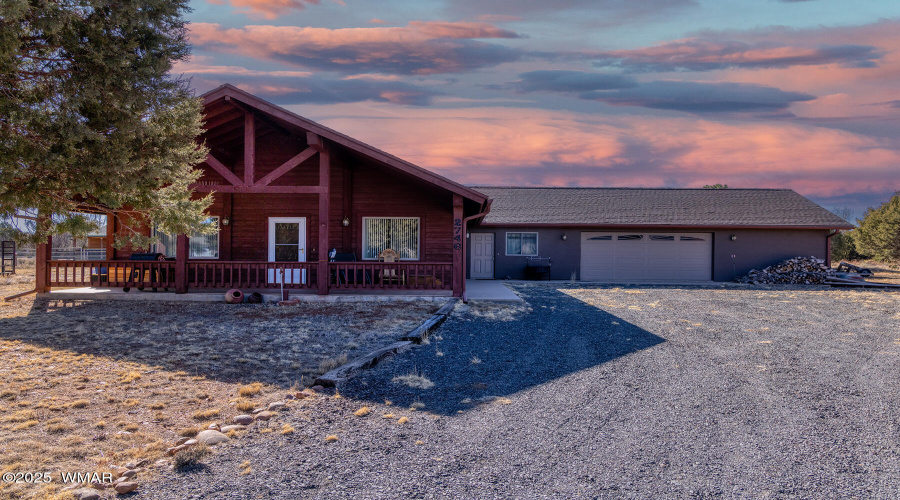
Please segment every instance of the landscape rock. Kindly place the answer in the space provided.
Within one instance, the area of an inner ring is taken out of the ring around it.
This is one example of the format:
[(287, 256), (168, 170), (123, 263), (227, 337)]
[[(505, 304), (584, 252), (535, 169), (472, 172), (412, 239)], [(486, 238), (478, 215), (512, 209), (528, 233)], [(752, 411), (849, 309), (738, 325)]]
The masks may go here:
[(114, 485), (115, 491), (119, 494), (123, 494), (131, 492), (137, 489), (138, 485), (136, 482), (120, 482)]
[(188, 441), (192, 439), (193, 438), (187, 437), (183, 437), (179, 439), (175, 442), (175, 444), (176, 446), (181, 445)]
[(180, 451), (188, 447), (186, 446), (182, 444), (183, 445), (178, 445), (174, 447), (168, 448), (166, 452), (168, 456), (173, 456)]
[(72, 496), (77, 500), (99, 500), (100, 496), (96, 489), (88, 488), (79, 488), (71, 491)]
[(766, 284), (823, 284), (828, 277), (833, 277), (837, 273), (825, 264), (824, 260), (813, 257), (795, 257), (761, 270), (752, 270), (745, 276), (737, 278), (734, 280), (741, 283)]
[(218, 431), (214, 430), (206, 430), (199, 433), (196, 437), (198, 441), (207, 444), (205, 445), (213, 446), (230, 440), (230, 438), (224, 434)]
[(244, 425), (240, 425), (236, 424), (234, 425), (230, 425), (226, 426), (221, 429), (221, 432), (226, 433), (230, 432), (232, 430), (238, 431), (245, 430), (247, 427)]
[(183, 443), (181, 443), (185, 446), (193, 446), (198, 444), (198, 440), (193, 438), (191, 439), (189, 439)]
[(275, 401), (277, 402), (272, 402), (267, 406), (268, 411), (277, 411), (282, 409), (286, 407), (286, 403), (281, 401)]
[(297, 396), (302, 395), (305, 397), (312, 397), (316, 396), (316, 392), (310, 388), (306, 388), (301, 391)]
[(320, 385), (316, 385), (311, 388), (314, 392), (321, 392), (324, 390), (324, 386)]
[(285, 395), (285, 399), (288, 400), (293, 400), (298, 398), (294, 395), (295, 394), (290, 393), (289, 393)]
[(235, 416), (232, 420), (233, 424), (242, 425), (250, 425), (254, 420), (254, 416), (250, 415), (243, 414)]
[(169, 463), (167, 460), (163, 459), (158, 459), (160, 460), (155, 461), (153, 465), (158, 468), (163, 468), (168, 467)]
[(256, 420), (263, 421), (267, 421), (273, 417), (276, 414), (270, 411), (263, 411), (257, 414), (256, 415)]
[(219, 424), (217, 423), (213, 423), (208, 426), (208, 429), (215, 430), (219, 430), (220, 428)]
[(127, 470), (121, 474), (121, 477), (127, 478), (131, 478), (137, 474), (137, 471), (133, 469), (129, 469), (131, 470)]

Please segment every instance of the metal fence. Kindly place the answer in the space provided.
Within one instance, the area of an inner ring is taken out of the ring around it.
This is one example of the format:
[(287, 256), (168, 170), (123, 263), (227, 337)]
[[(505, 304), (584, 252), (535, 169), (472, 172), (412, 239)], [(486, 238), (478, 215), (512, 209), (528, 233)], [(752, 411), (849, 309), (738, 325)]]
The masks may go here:
[[(95, 260), (106, 260), (106, 248), (95, 249), (75, 248), (52, 248), (51, 260), (74, 260), (78, 261)], [(26, 258), (30, 259), (35, 258), (35, 249), (22, 249), (17, 251), (18, 258)]]

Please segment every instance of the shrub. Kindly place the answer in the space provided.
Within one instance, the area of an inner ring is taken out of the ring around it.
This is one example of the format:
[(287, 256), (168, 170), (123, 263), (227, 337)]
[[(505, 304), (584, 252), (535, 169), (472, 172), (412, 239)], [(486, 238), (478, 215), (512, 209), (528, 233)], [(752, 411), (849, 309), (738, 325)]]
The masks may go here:
[(852, 231), (840, 231), (831, 238), (831, 258), (834, 262), (859, 259), (860, 255), (856, 250)]
[(890, 200), (879, 207), (867, 209), (862, 219), (858, 220), (859, 226), (854, 232), (853, 238), (856, 249), (860, 254), (885, 262), (900, 261), (900, 192), (897, 192)]

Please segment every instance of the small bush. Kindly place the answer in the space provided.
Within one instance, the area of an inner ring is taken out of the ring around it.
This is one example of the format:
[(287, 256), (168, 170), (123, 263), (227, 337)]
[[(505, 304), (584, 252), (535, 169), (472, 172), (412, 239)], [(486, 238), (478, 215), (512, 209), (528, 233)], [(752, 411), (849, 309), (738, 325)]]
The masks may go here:
[(70, 403), (70, 407), (76, 409), (86, 408), (86, 407), (90, 405), (89, 401), (85, 399), (80, 399)]
[(199, 443), (196, 445), (188, 447), (176, 453), (173, 460), (174, 468), (179, 471), (199, 465), (204, 457), (210, 454), (209, 447), (204, 443)]

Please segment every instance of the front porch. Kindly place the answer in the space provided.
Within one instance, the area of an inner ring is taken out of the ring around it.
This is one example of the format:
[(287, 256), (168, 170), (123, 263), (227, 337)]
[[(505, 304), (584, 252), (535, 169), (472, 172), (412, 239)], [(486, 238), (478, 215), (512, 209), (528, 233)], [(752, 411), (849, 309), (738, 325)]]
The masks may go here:
[(320, 279), (319, 263), (305, 262), (197, 261), (177, 259), (161, 261), (135, 261), (125, 260), (79, 261), (47, 260), (43, 267), (38, 260), (36, 280), (43, 285), (43, 290), (48, 292), (56, 288), (78, 288), (78, 294), (108, 294), (135, 289), (182, 294), (190, 292), (213, 293), (235, 288), (248, 292), (257, 291), (265, 295), (281, 297), (283, 289), (292, 295), (319, 294), (378, 294), (452, 296), (453, 263), (407, 262), (327, 262), (325, 279)]

